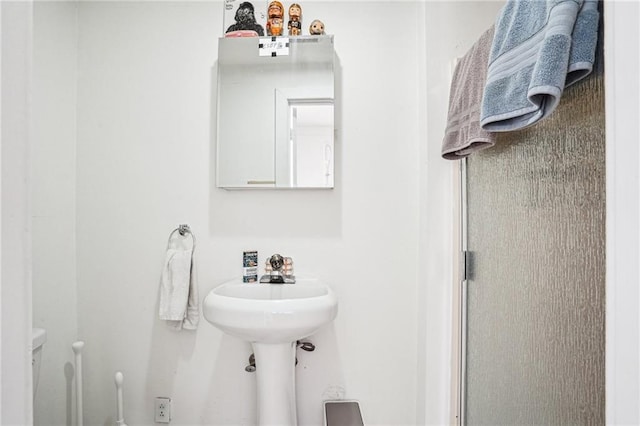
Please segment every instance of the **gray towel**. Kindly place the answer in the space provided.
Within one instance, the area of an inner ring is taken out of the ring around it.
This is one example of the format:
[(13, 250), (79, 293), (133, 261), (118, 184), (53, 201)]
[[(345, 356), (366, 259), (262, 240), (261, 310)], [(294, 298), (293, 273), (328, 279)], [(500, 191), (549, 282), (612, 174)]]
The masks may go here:
[(476, 151), (490, 147), (495, 144), (495, 135), (482, 129), (480, 125), (480, 109), (487, 72), (487, 65), (495, 28), (491, 27), (480, 38), (457, 64), (454, 71), (450, 91), (447, 124), (442, 145), (442, 155), (444, 159), (455, 160), (463, 158)]
[(565, 87), (576, 82), (590, 73), (593, 67), (597, 37), (599, 14), (597, 8), (597, 0), (508, 0), (497, 21), (482, 104), (481, 123), (483, 129), (496, 132), (517, 130), (532, 125), (551, 114), (557, 106)]

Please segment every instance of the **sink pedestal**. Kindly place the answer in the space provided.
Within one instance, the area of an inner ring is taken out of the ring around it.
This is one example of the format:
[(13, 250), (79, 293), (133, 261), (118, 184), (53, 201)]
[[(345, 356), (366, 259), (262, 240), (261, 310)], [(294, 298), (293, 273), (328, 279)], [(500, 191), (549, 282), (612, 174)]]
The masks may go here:
[(257, 400), (258, 425), (263, 426), (271, 425), (286, 426), (297, 426), (295, 389), (295, 364), (296, 346), (295, 342), (285, 343), (266, 343), (252, 342), (256, 364)]

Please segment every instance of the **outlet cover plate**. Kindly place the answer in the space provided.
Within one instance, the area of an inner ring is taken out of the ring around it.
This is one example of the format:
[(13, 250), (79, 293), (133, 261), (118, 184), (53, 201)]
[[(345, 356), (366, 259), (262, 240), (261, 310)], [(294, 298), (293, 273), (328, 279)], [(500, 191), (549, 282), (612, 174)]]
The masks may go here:
[(156, 397), (155, 402), (155, 423), (163, 423), (168, 424), (171, 420), (171, 398), (165, 397)]

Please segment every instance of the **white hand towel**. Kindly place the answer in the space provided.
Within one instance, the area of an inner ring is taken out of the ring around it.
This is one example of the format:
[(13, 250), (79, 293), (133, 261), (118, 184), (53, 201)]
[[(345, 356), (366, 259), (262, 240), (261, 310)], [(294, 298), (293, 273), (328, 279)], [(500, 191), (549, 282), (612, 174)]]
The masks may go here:
[(167, 324), (172, 328), (176, 330), (186, 329), (191, 330), (197, 329), (200, 317), (200, 311), (197, 280), (197, 271), (196, 264), (192, 259), (189, 291), (185, 315), (184, 319), (181, 321), (167, 321)]
[(185, 328), (196, 329), (199, 319), (199, 312), (197, 286), (193, 279), (192, 268), (192, 258), (193, 250), (178, 249), (168, 248), (166, 254), (165, 263), (162, 274), (160, 288), (159, 316), (161, 320), (166, 320), (171, 327), (177, 329)]

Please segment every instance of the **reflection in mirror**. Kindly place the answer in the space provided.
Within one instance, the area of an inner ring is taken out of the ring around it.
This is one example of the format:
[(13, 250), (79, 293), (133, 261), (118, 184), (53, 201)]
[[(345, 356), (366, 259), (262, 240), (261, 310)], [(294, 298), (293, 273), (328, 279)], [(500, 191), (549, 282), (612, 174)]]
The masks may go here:
[(290, 171), (290, 180), (293, 187), (314, 187), (318, 188), (325, 187), (329, 188), (333, 187), (333, 150), (334, 112), (332, 100), (307, 102), (301, 101), (294, 101), (290, 103), (290, 143), (291, 149), (289, 165)]
[(332, 188), (334, 184), (333, 158), (334, 130), (334, 54), (332, 36), (301, 36), (290, 39), (289, 55), (271, 57), (259, 56), (257, 38), (223, 38), (219, 40), (218, 63), (217, 110), (217, 186), (225, 189), (244, 188)]

